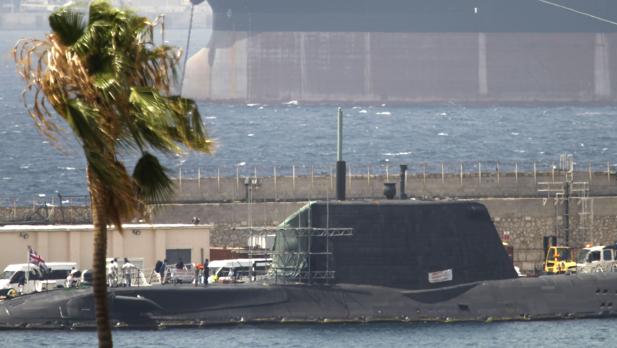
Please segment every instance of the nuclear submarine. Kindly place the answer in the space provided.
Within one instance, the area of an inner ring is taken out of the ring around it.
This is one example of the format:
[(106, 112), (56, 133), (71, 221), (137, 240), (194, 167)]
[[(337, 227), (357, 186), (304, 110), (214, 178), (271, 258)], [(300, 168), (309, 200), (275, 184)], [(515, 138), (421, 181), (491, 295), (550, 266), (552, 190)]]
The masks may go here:
[[(116, 288), (109, 288), (110, 317), (115, 328), (135, 328), (196, 327), (245, 323), (316, 323), (433, 322), (531, 320), (617, 317), (617, 273), (612, 272), (525, 277), (519, 277), (502, 243), (486, 208), (481, 204), (469, 201), (432, 202), (379, 200), (375, 201), (312, 201), (277, 226), (269, 277), (258, 282), (231, 284), (214, 284), (203, 287), (175, 285)], [(21, 296), (0, 303), (0, 329), (91, 329), (95, 327), (95, 310), (91, 288), (56, 290)]]

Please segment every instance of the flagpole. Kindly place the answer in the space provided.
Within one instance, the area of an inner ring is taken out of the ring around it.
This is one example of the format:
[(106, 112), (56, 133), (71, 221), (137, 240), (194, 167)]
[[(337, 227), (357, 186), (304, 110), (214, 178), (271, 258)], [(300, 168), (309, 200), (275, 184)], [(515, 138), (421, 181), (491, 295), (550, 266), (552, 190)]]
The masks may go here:
[(22, 289), (22, 293), (25, 289), (25, 288), (29, 281), (30, 269), (30, 260), (31, 250), (31, 246), (28, 246), (28, 250), (27, 265), (27, 272), (25, 278), (25, 283)]

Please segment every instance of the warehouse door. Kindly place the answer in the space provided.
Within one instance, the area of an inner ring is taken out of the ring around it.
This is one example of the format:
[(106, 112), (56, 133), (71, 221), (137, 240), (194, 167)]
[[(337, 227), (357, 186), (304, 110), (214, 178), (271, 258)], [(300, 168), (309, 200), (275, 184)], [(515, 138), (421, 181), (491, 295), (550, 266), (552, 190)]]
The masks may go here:
[(175, 264), (180, 260), (182, 260), (185, 264), (190, 263), (191, 263), (191, 249), (166, 249), (166, 256), (167, 262), (170, 266)]

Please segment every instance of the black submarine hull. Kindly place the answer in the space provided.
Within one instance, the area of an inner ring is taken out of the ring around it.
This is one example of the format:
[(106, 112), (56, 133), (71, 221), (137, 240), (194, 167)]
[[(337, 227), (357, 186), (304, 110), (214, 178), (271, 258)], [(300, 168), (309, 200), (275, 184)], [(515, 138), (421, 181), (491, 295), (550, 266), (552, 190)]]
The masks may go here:
[[(340, 284), (332, 285), (298, 285), (236, 284), (201, 287), (164, 286), (110, 289), (110, 315), (115, 328), (155, 329), (169, 327), (195, 327), (249, 323), (304, 323), (427, 322), (539, 320), (617, 317), (617, 273), (596, 273), (592, 274), (547, 276), (531, 278), (483, 281), (437, 289), (421, 290), (408, 290), (380, 286)], [(25, 296), (0, 303), (0, 329), (95, 329), (94, 304), (91, 288), (53, 291)]]

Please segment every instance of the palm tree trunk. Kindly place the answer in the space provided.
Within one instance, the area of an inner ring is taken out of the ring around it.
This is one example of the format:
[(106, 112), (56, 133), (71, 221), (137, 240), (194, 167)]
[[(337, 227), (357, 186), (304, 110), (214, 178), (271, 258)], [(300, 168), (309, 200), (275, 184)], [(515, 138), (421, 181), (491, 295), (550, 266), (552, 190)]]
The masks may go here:
[(94, 177), (93, 179), (91, 170), (89, 170), (89, 177), (92, 205), (92, 214), (94, 227), (93, 278), (93, 286), (97, 332), (100, 348), (107, 348), (113, 346), (110, 322), (109, 317), (107, 292), (106, 271), (107, 233), (107, 219), (104, 202), (106, 191)]

